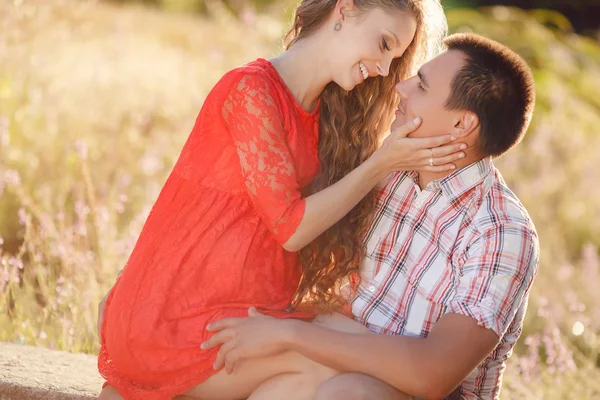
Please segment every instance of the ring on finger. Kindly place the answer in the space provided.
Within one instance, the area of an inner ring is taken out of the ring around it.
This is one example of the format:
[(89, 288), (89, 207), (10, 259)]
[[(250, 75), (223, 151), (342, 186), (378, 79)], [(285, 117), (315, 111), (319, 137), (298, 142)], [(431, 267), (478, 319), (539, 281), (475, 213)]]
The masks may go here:
[(434, 166), (434, 158), (432, 157), (430, 159), (429, 157), (428, 163), (429, 161), (429, 166)]

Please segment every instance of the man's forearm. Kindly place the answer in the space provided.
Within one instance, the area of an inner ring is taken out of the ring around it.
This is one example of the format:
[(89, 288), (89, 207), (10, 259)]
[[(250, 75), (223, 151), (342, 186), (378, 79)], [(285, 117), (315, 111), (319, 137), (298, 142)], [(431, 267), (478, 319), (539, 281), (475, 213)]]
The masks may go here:
[(441, 365), (437, 365), (437, 356), (425, 339), (396, 336), (369, 334), (349, 334), (294, 320), (295, 327), (288, 344), (289, 348), (302, 354), (316, 362), (330, 367), (342, 372), (357, 372), (366, 374), (379, 379), (402, 391), (418, 397), (443, 397), (448, 389), (442, 388), (443, 384), (437, 382)]
[(425, 339), (394, 335), (362, 334), (348, 334), (299, 321), (290, 321), (290, 335), (286, 342), (287, 348), (296, 351), (317, 362), (343, 372), (359, 372), (375, 377), (408, 394), (419, 397), (440, 399), (447, 396), (498, 346), (499, 336), (492, 330), (482, 326), (473, 318), (459, 314), (449, 313), (440, 318)]

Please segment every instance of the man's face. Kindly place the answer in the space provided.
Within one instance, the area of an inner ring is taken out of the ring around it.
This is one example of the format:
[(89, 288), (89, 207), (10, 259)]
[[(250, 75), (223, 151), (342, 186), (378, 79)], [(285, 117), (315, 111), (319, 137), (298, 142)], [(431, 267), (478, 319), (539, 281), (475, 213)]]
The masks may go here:
[(450, 94), (452, 80), (455, 75), (464, 65), (465, 59), (462, 52), (455, 50), (450, 50), (438, 56), (422, 66), (419, 71), (418, 75), (397, 84), (395, 88), (401, 99), (396, 113), (396, 117), (391, 126), (391, 130), (418, 116), (422, 118), (422, 125), (415, 131), (408, 136), (413, 137), (427, 137), (445, 134), (451, 134), (461, 115), (459, 110), (447, 110), (444, 106)]

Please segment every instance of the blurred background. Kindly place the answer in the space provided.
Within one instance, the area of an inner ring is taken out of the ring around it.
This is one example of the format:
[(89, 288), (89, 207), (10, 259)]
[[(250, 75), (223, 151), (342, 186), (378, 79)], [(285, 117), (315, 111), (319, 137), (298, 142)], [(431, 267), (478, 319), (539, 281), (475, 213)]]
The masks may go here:
[[(97, 304), (110, 287), (128, 257), (148, 213), (176, 159), (208, 91), (227, 70), (260, 56), (269, 58), (281, 51), (281, 39), (291, 20), (295, 2), (288, 0), (153, 0), (140, 1), (0, 0), (0, 340), (93, 354), (99, 350), (96, 332)], [(542, 253), (540, 271), (533, 288), (523, 334), (507, 367), (502, 399), (600, 399), (600, 133), (600, 0), (443, 1), (452, 32), (473, 31), (503, 42), (525, 57), (535, 73), (538, 97), (533, 123), (523, 143), (496, 162), (508, 183), (530, 211), (540, 234)]]

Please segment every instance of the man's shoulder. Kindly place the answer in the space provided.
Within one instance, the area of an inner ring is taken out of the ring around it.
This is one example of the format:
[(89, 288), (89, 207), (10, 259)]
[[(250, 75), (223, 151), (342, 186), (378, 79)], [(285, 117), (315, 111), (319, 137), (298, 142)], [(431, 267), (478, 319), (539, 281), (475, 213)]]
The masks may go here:
[(537, 238), (535, 226), (527, 210), (515, 193), (507, 185), (499, 170), (493, 167), (492, 171), (489, 176), (485, 191), (483, 195), (475, 216), (473, 222), (478, 230), (482, 232), (499, 229), (510, 226), (518, 227), (530, 233)]

